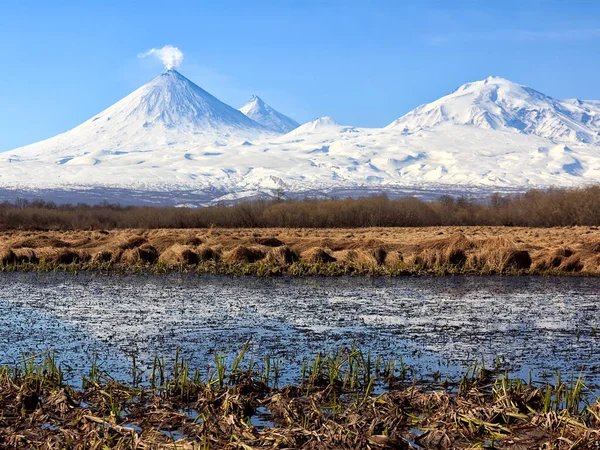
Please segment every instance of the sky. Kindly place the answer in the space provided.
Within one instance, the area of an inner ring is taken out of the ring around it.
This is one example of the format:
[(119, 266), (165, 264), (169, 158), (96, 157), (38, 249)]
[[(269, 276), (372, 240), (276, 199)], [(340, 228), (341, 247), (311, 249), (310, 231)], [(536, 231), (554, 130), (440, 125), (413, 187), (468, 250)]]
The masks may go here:
[(240, 108), (254, 93), (281, 112), (303, 123), (327, 114), (342, 124), (365, 127), (383, 127), (418, 105), (435, 100), (464, 83), (496, 75), (521, 83), (557, 98), (600, 99), (600, 1), (582, 1), (396, 1), (315, 1), (305, 0), (251, 1), (138, 1), (104, 0), (100, 2), (29, 0), (0, 0), (0, 152), (48, 138), (67, 130), (97, 114), (160, 73), (163, 65), (153, 58), (138, 59), (139, 54), (168, 44), (178, 47), (185, 57), (178, 71), (229, 105)]

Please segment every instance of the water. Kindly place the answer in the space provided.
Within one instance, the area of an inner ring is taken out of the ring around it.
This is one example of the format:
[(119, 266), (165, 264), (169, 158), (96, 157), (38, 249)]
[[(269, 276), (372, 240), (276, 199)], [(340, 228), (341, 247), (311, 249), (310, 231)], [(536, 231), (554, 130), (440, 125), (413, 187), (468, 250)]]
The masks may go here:
[(213, 352), (220, 348), (236, 351), (247, 341), (252, 342), (249, 357), (260, 363), (266, 353), (281, 359), (284, 381), (291, 381), (297, 374), (285, 369), (317, 353), (357, 343), (360, 348), (386, 357), (401, 358), (415, 370), (418, 376), (429, 376), (437, 372), (442, 376), (458, 377), (472, 362), (483, 362), (490, 368), (497, 360), (513, 375), (528, 379), (530, 370), (536, 380), (562, 370), (563, 377), (584, 373), (591, 384), (600, 385), (600, 329), (596, 337), (593, 330), (600, 325), (600, 279), (580, 278), (455, 277), (437, 278), (340, 278), (270, 279), (184, 276), (119, 276), (0, 273), (0, 363), (15, 363), (23, 358), (23, 354), (54, 350), (62, 363), (79, 373), (88, 369), (96, 353), (104, 369), (127, 382), (131, 379), (132, 355), (146, 376), (155, 355), (163, 356), (169, 361), (180, 347), (182, 356), (192, 361), (192, 366), (206, 370), (214, 359)]

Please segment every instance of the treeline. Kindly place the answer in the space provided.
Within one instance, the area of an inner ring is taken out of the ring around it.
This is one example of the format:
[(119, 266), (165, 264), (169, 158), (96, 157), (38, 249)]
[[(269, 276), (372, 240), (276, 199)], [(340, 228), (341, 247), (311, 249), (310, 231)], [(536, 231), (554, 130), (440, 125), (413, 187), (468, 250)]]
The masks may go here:
[(148, 207), (121, 206), (107, 203), (91, 206), (83, 204), (73, 205), (58, 205), (52, 202), (22, 200), (0, 203), (0, 230), (19, 229), (44, 230), (139, 228), (202, 228), (214, 226), (221, 227), (297, 227), (310, 228), (374, 227), (379, 226), (400, 227), (458, 225), (494, 225), (540, 227), (583, 225), (600, 225), (600, 185), (578, 189), (541, 191), (533, 190), (520, 195), (504, 196), (495, 194), (486, 201), (442, 196), (437, 201), (424, 201), (410, 197), (391, 200), (384, 195), (366, 198), (319, 200), (312, 199), (294, 200), (257, 200), (231, 205), (221, 205), (202, 208)]

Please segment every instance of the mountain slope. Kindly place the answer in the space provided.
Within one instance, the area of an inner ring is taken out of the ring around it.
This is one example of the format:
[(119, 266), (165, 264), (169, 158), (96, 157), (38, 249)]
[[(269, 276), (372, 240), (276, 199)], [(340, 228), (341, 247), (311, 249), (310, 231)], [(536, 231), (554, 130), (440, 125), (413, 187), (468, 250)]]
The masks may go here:
[(462, 125), (471, 125), (486, 129), (510, 131), (536, 135), (559, 142), (583, 143), (591, 144), (600, 142), (600, 116), (597, 105), (591, 102), (565, 101), (556, 100), (530, 88), (499, 77), (490, 77), (485, 80), (464, 84), (451, 93), (431, 103), (420, 106), (387, 126), (408, 133), (413, 133), (421, 129), (431, 128), (447, 122)]
[(240, 108), (239, 111), (268, 129), (274, 132), (282, 134), (286, 133), (300, 126), (299, 123), (272, 108), (257, 96), (253, 95), (250, 99), (247, 104)]
[(157, 150), (177, 145), (195, 145), (200, 142), (209, 142), (236, 139), (246, 139), (272, 133), (237, 110), (222, 102), (193, 83), (175, 70), (168, 70), (102, 112), (75, 128), (53, 138), (9, 152), (17, 157), (57, 154), (73, 157), (101, 150), (110, 152), (123, 151)]

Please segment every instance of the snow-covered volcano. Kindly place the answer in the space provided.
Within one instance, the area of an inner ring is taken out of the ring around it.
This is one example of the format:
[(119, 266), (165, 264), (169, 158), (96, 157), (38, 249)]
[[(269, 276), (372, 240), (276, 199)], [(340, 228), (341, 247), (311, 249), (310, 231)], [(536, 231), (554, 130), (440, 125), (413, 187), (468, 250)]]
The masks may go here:
[(448, 123), (463, 125), (473, 125), (485, 129), (514, 131), (539, 136), (561, 142), (582, 143), (600, 143), (600, 105), (596, 102), (588, 102), (568, 100), (562, 101), (554, 99), (535, 90), (499, 77), (490, 77), (485, 80), (464, 84), (451, 93), (433, 102), (420, 106), (392, 123), (388, 127), (410, 133)]
[(219, 100), (195, 84), (175, 70), (167, 70), (123, 99), (75, 128), (55, 137), (11, 152), (25, 157), (58, 154), (74, 158), (100, 151), (113, 152), (152, 150), (171, 147), (194, 146), (200, 143), (226, 142), (233, 140), (242, 140), (274, 134), (237, 110)]
[(241, 112), (253, 120), (259, 123), (268, 129), (276, 133), (286, 133), (300, 126), (300, 124), (294, 120), (277, 111), (267, 104), (260, 98), (257, 96), (253, 95), (250, 99), (247, 104), (240, 108)]
[(175, 71), (167, 71), (106, 110), (71, 131), (39, 143), (0, 154), (0, 197), (27, 196), (27, 192), (36, 191), (47, 198), (60, 190), (60, 199), (69, 201), (100, 201), (106, 199), (123, 203), (199, 204), (266, 194), (282, 189), (290, 195), (363, 195), (367, 193), (386, 192), (391, 195), (428, 192), (430, 196), (445, 193), (509, 191), (556, 186), (571, 187), (600, 182), (600, 102), (554, 99), (532, 89), (500, 78), (493, 78), (466, 84), (437, 101), (418, 107), (385, 128), (363, 128), (341, 125), (327, 116), (282, 133), (274, 119), (281, 116), (258, 99), (242, 110), (255, 120), (218, 100)]

